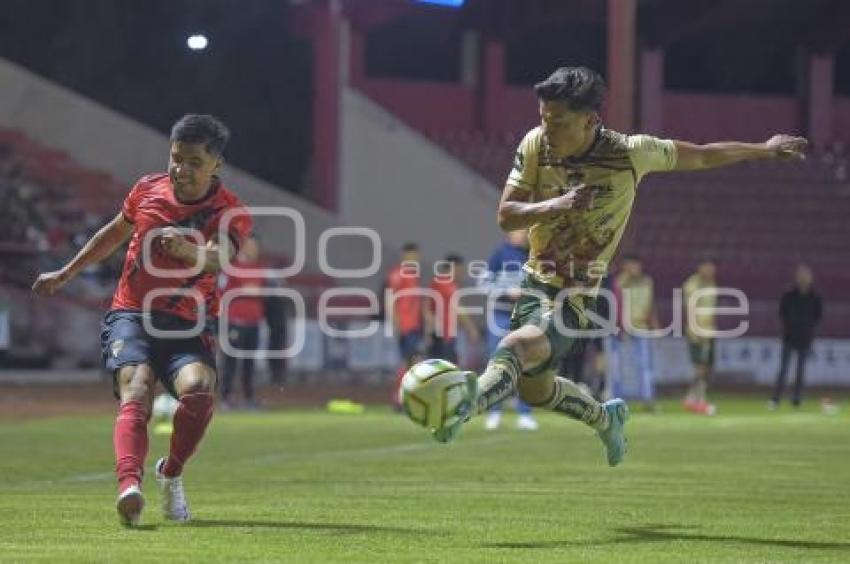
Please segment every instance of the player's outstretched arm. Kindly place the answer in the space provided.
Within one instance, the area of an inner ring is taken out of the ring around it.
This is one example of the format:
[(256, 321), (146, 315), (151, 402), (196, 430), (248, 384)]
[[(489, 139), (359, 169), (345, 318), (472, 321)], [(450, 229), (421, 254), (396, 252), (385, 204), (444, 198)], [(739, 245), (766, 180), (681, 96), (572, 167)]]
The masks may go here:
[(71, 260), (60, 270), (40, 274), (32, 287), (33, 292), (39, 295), (52, 295), (68, 282), (74, 278), (80, 271), (109, 257), (130, 238), (134, 229), (133, 224), (127, 221), (122, 212), (117, 214), (112, 220), (98, 231)]
[(530, 192), (508, 183), (504, 189), (498, 210), (498, 223), (501, 229), (507, 232), (526, 228), (539, 222), (573, 210), (583, 210), (590, 209), (593, 204), (593, 195), (592, 190), (582, 185), (569, 188), (563, 195), (553, 198), (536, 202), (529, 202)]
[(675, 170), (694, 170), (707, 169), (725, 166), (744, 161), (760, 159), (784, 159), (799, 160), (804, 158), (808, 142), (805, 138), (781, 134), (775, 135), (765, 142), (761, 143), (721, 142), (700, 145), (688, 142), (675, 140), (674, 143), (677, 149), (677, 162)]

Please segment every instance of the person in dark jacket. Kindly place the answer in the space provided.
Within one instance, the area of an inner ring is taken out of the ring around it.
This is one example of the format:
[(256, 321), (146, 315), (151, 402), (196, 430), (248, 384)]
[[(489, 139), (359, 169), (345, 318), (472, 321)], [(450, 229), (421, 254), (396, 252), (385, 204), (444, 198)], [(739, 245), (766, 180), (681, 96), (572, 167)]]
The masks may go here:
[(772, 409), (778, 408), (784, 389), (787, 370), (792, 351), (797, 353), (796, 376), (791, 403), (796, 407), (800, 406), (804, 375), (805, 360), (810, 352), (815, 329), (822, 316), (822, 297), (813, 289), (813, 274), (808, 266), (801, 264), (796, 271), (795, 286), (784, 293), (780, 303), (780, 316), (782, 328), (782, 348), (780, 369), (777, 378), (773, 396), (768, 406)]

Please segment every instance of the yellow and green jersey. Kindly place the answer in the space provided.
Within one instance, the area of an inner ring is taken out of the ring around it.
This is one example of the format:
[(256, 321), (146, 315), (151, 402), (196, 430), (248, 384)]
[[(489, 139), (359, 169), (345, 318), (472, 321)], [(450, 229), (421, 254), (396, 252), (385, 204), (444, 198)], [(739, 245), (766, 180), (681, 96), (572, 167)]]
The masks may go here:
[(621, 305), (622, 309), (622, 321), (625, 327), (628, 318), (628, 327), (644, 330), (651, 329), (653, 301), (653, 279), (645, 274), (635, 277), (622, 275), (617, 279), (616, 284), (622, 295)]
[[(697, 336), (693, 331), (690, 322), (690, 314), (688, 310), (691, 296), (698, 290), (717, 287), (714, 282), (705, 280), (697, 274), (693, 274), (687, 279), (683, 285), (683, 298), (686, 310), (688, 314), (685, 321), (687, 338), (693, 342), (698, 342), (706, 340), (706, 338)], [(700, 296), (696, 301), (695, 306), (703, 311), (694, 316), (694, 320), (699, 329), (706, 331), (715, 329), (715, 319), (713, 311), (709, 312), (705, 312), (705, 308), (711, 308), (712, 310), (716, 307), (717, 299), (716, 293), (708, 293), (710, 294)]]
[(594, 206), (592, 210), (566, 212), (560, 216), (539, 222), (529, 228), (530, 252), (525, 269), (534, 279), (550, 286), (597, 289), (622, 236), (633, 205), (638, 183), (647, 172), (672, 170), (676, 164), (677, 154), (674, 142), (645, 135), (625, 135), (600, 127), (591, 148), (583, 155), (576, 157), (559, 157), (552, 155), (543, 138), (542, 127), (537, 127), (529, 132), (520, 144), (507, 184), (527, 194), (530, 202), (542, 201), (564, 194), (569, 188), (582, 184), (592, 189), (594, 194)]

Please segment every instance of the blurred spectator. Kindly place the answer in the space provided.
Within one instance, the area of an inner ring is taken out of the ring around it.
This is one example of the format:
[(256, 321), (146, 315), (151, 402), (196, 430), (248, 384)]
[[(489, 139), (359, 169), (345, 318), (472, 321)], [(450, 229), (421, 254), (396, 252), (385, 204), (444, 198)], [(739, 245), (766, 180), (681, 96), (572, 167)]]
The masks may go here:
[(687, 411), (704, 415), (713, 415), (716, 411), (714, 405), (707, 401), (707, 384), (713, 368), (715, 353), (715, 343), (713, 338), (703, 334), (715, 329), (714, 309), (717, 303), (716, 286), (716, 268), (712, 260), (704, 260), (697, 266), (697, 271), (684, 282), (683, 290), (686, 312), (686, 334), (690, 357), (694, 367), (694, 374), (692, 383), (683, 402), (683, 406)]
[(614, 291), (617, 298), (620, 333), (611, 339), (611, 379), (612, 393), (614, 397), (634, 396), (625, 389), (626, 375), (630, 376), (629, 381), (637, 381), (638, 385), (637, 396), (648, 411), (654, 410), (654, 379), (652, 353), (652, 340), (644, 335), (635, 334), (634, 330), (645, 331), (657, 328), (658, 324), (654, 308), (653, 279), (643, 272), (643, 264), (637, 255), (626, 255), (623, 260), (620, 271), (614, 281)]
[(416, 243), (408, 242), (403, 245), (401, 261), (391, 269), (386, 278), (385, 288), (388, 292), (392, 308), (391, 315), (394, 334), (398, 340), (401, 364), (397, 371), (392, 402), (398, 408), (398, 389), (403, 376), (411, 365), (421, 360), (426, 345), (423, 341), (423, 316), (428, 313), (424, 310), (424, 301), (420, 292), (421, 288), (419, 247)]
[(791, 403), (798, 408), (801, 402), (804, 379), (805, 361), (810, 352), (814, 336), (814, 331), (822, 316), (822, 297), (813, 287), (813, 274), (808, 266), (802, 264), (797, 267), (794, 287), (785, 292), (781, 298), (779, 312), (782, 328), (782, 345), (781, 362), (772, 399), (769, 404), (769, 408), (776, 409), (780, 403), (784, 390), (787, 370), (792, 351), (797, 354), (796, 374)]
[(11, 305), (4, 291), (0, 290), (0, 366), (3, 366), (6, 356), (11, 345)]
[[(581, 338), (579, 347), (575, 354), (565, 357), (561, 362), (559, 369), (560, 375), (571, 380), (584, 389), (586, 393), (601, 401), (611, 398), (608, 371), (607, 350), (611, 348), (607, 341), (614, 337), (593, 337), (589, 338)], [(608, 299), (599, 297), (594, 301), (593, 310), (600, 319), (607, 320), (610, 316), (610, 304)], [(601, 282), (601, 288), (611, 291), (611, 276), (606, 275)], [(587, 373), (587, 364), (590, 364), (591, 372)]]
[[(265, 319), (269, 330), (269, 337), (268, 350), (280, 353), (286, 348), (287, 311), (288, 301), (280, 295), (267, 295), (263, 297)], [(270, 357), (268, 361), (271, 374), (271, 381), (280, 386), (286, 384), (286, 373), (287, 369), (286, 358)], [(283, 284), (275, 277), (266, 275), (265, 282), (266, 288), (280, 288)]]
[(467, 315), (458, 310), (457, 305), (453, 303), (453, 296), (462, 286), (464, 282), (464, 261), (458, 254), (448, 254), (440, 264), (430, 286), (439, 298), (436, 303), (430, 299), (429, 308), (432, 314), (427, 317), (427, 334), (431, 335), (431, 343), (430, 354), (433, 358), (440, 358), (454, 363), (458, 363), (457, 344), (456, 339), (459, 326), (466, 332), (470, 343), (475, 344), (480, 340), (480, 333), (478, 328)]
[(249, 270), (259, 271), (264, 268), (259, 259), (259, 245), (255, 238), (247, 238), (230, 268), (246, 270), (226, 274), (222, 294), (232, 291), (240, 293), (238, 297), (229, 302), (226, 316), (228, 343), (240, 356), (231, 355), (225, 350), (221, 351), (224, 363), (221, 396), (223, 408), (228, 409), (234, 406), (232, 396), (234, 380), (238, 371), (241, 375), (244, 406), (249, 409), (257, 409), (254, 386), (254, 356), (258, 348), (260, 324), (264, 316), (264, 302), (259, 290), (264, 286), (264, 275), (249, 272)]

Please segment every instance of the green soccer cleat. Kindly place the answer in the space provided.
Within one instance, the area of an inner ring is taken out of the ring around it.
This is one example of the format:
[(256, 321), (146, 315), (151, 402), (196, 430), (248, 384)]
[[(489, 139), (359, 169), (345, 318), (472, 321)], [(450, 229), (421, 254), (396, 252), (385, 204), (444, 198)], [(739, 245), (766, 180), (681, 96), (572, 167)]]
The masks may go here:
[(478, 393), (477, 374), (471, 371), (464, 371), (467, 382), (467, 397), (457, 405), (453, 414), (448, 418), (455, 420), (451, 424), (432, 430), (432, 435), (436, 441), (444, 444), (452, 441), (460, 431), (461, 427), (472, 417), (474, 409), (474, 403), (477, 399)]
[(621, 399), (617, 398), (603, 403), (603, 407), (609, 415), (609, 427), (604, 431), (599, 431), (598, 434), (606, 448), (607, 452), (607, 459), (610, 466), (616, 466), (622, 461), (627, 451), (627, 440), (624, 433), (624, 427), (629, 415), (629, 410), (625, 401)]

